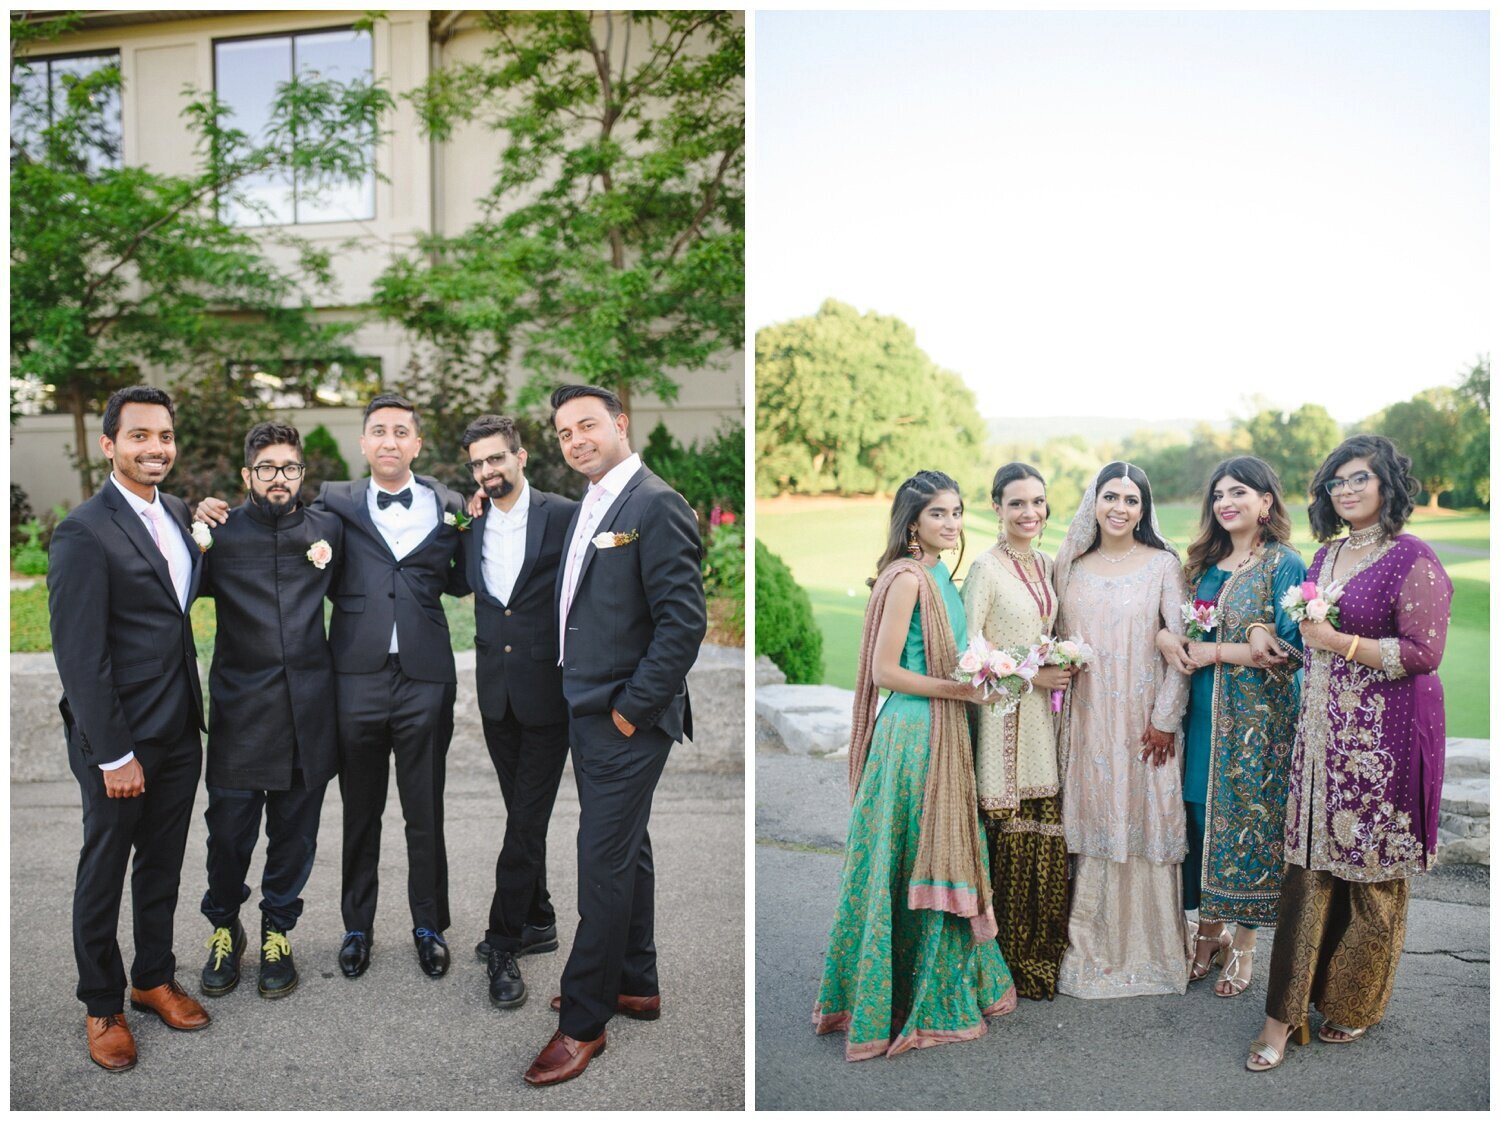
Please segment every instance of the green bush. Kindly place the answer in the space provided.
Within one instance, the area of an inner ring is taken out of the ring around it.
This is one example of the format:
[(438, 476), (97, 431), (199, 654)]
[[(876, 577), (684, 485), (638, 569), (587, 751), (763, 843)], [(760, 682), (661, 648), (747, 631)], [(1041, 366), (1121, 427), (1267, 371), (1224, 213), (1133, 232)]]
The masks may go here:
[(742, 646), (745, 617), (745, 565), (744, 532), (741, 526), (732, 522), (722, 522), (711, 528), (702, 565), (705, 593), (709, 599), (723, 601), (725, 608), (720, 622), (727, 631), (739, 637)]
[(700, 523), (708, 525), (713, 508), (743, 513), (745, 481), (744, 427), (732, 421), (725, 424), (712, 440), (686, 447), (678, 444), (662, 422), (653, 429), (641, 454), (646, 465), (682, 495), (699, 515)]
[(346, 480), (350, 478), (348, 464), (342, 456), (338, 443), (326, 426), (320, 424), (303, 435), (303, 454), (306, 470), (303, 497), (305, 501), (311, 501), (316, 495), (322, 483), (328, 481)]
[(757, 539), (756, 544), (756, 655), (767, 655), (784, 673), (790, 684), (816, 684), (821, 682), (823, 673), (822, 635), (814, 619), (811, 603), (806, 591), (798, 585), (784, 562)]

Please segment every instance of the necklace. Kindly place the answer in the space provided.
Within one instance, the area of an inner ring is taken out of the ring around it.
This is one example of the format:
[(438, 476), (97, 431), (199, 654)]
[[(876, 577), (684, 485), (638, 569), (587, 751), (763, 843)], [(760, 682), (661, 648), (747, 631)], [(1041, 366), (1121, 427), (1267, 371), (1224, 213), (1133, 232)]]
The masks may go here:
[(1101, 549), (1097, 550), (1099, 556), (1108, 563), (1116, 565), (1121, 563), (1132, 555), (1139, 548), (1139, 542), (1135, 542), (1128, 551), (1126, 551), (1118, 557), (1112, 557)]
[(1020, 561), (1030, 559), (1033, 555), (1033, 551), (1029, 548), (1023, 550), (1017, 549), (1010, 545), (1008, 539), (1001, 537), (998, 542), (999, 547), (1014, 561)]
[(1379, 542), (1385, 535), (1384, 527), (1378, 523), (1358, 531), (1351, 530), (1347, 539), (1349, 547), (1359, 549)]

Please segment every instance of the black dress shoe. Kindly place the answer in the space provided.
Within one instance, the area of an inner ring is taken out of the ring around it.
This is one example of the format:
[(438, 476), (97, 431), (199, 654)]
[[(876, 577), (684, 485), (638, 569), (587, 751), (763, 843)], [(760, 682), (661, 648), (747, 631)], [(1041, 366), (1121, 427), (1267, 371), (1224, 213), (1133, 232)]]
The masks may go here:
[(427, 928), (416, 928), (413, 933), (420, 967), (429, 977), (438, 978), (446, 974), (449, 966), (449, 953), (445, 942), (440, 934)]
[(225, 995), (237, 988), (240, 978), (240, 960), (246, 948), (247, 938), (241, 922), (236, 918), (229, 927), (216, 927), (207, 944), (210, 954), (201, 974), (201, 990), (206, 996), (215, 997)]
[(350, 931), (345, 934), (339, 954), (339, 965), (345, 976), (352, 979), (361, 976), (369, 967), (371, 956), (371, 939), (362, 932)]
[(488, 958), (489, 992), (491, 1003), (499, 1008), (514, 1008), (524, 1004), (526, 997), (526, 987), (521, 975), (514, 953), (501, 950), (493, 950)]
[(274, 999), (287, 995), (296, 988), (299, 980), (290, 945), (285, 933), (277, 928), (267, 916), (263, 916), (262, 937), (258, 990), (261, 996)]
[[(549, 953), (558, 949), (559, 945), (555, 923), (544, 927), (528, 925), (523, 926), (521, 945), (514, 953), (516, 957), (532, 954)], [(486, 940), (477, 944), (475, 950), (477, 959), (487, 962), (491, 949), (490, 943)]]

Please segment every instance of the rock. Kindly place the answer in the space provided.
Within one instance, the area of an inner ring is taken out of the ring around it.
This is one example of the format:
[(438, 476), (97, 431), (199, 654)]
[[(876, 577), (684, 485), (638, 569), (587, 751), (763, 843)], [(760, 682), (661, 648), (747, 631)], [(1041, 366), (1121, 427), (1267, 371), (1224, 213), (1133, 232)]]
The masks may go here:
[(1459, 864), (1489, 865), (1489, 838), (1488, 833), (1481, 837), (1457, 838), (1445, 843), (1440, 832), (1438, 849), (1431, 862), (1432, 867)]
[(1445, 783), (1457, 779), (1487, 777), (1489, 772), (1489, 741), (1463, 738), (1449, 738), (1446, 743)]
[(786, 683), (785, 673), (766, 655), (758, 655), (755, 660), (755, 685), (757, 689), (769, 685)]
[(768, 727), (765, 739), (770, 741), (772, 730), (786, 751), (801, 755), (834, 753), (848, 748), (852, 722), (853, 691), (826, 685), (796, 685), (780, 684), (756, 688), (755, 700), (757, 721), (757, 746), (763, 738), (759, 730), (763, 720)]

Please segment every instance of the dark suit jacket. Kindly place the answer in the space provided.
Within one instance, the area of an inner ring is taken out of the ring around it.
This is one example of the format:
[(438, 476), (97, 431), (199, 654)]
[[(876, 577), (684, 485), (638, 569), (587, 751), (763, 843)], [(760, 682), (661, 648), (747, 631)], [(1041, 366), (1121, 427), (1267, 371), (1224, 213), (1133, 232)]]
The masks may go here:
[(556, 580), (566, 552), (569, 526), (578, 504), (575, 500), (530, 488), (523, 564), (508, 602), (501, 603), (485, 586), (482, 567), (485, 532), (490, 504), (463, 535), (467, 583), (474, 590), (476, 623), (476, 682), (480, 711), (485, 717), (499, 721), (511, 709), (523, 725), (535, 726), (565, 723), (568, 716), (558, 658)]
[[(675, 741), (691, 737), (692, 727), (686, 680), (706, 631), (706, 607), (701, 575), (702, 548), (695, 515), (684, 499), (644, 465), (628, 482), (594, 533), (636, 534), (634, 541), (601, 550), (591, 543), (584, 550), (579, 579), (566, 622), (563, 687), (572, 715), (603, 714), (614, 708), (638, 728), (658, 727)], [(559, 564), (556, 588), (560, 602), (565, 564)], [(575, 511), (564, 542), (570, 542), (578, 516)]]
[[(214, 544), (206, 553), (201, 594), (215, 598), (217, 629), (210, 679), (210, 715), (206, 776), (208, 785), (239, 790), (290, 790), (295, 757), (309, 789), (329, 780), (336, 774), (338, 755), (334, 669), (324, 622), (324, 599), (331, 592), (344, 552), (342, 520), (331, 512), (298, 507), (278, 519), (248, 501), (230, 512), (226, 523), (213, 529)], [(333, 558), (321, 571), (306, 556), (313, 543), (322, 540), (330, 546)]]
[[(369, 513), (367, 493), (372, 482), (368, 477), (350, 482), (324, 482), (312, 509), (335, 512), (345, 524), (343, 563), (335, 587), (330, 639), (336, 673), (368, 673), (380, 670), (387, 663), (392, 625), (396, 626), (402, 672), (412, 679), (442, 683), (457, 683), (448, 625), (440, 597), (445, 592), (458, 596), (469, 594), (461, 566), (454, 566), (460, 533), (440, 520), (430, 535), (406, 556), (397, 561)], [(436, 492), (441, 512), (461, 513), (462, 498), (431, 477), (415, 476), (416, 480)]]
[[(47, 581), (53, 651), (64, 690), (60, 706), (67, 740), (90, 766), (110, 762), (134, 751), (148, 767), (154, 750), (177, 742), (191, 722), (203, 726), (202, 696), (188, 611), (179, 606), (165, 559), (142, 520), (108, 478), (98, 491), (60, 522), (51, 540)], [(190, 538), (188, 509), (180, 499), (158, 491), (159, 499), (186, 541), (191, 562), (187, 608), (195, 598), (203, 567), (199, 548)]]

